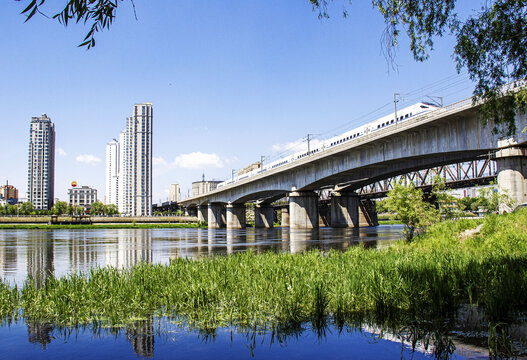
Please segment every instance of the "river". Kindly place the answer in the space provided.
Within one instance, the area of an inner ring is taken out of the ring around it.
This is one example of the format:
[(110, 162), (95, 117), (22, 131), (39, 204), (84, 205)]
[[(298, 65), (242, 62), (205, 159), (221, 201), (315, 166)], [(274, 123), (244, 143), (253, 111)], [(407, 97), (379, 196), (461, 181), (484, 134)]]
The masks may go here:
[[(487, 358), (494, 352), (489, 346), (489, 324), (472, 309), (463, 309), (464, 313), (456, 318), (438, 322), (387, 324), (377, 319), (365, 319), (340, 327), (330, 321), (322, 327), (315, 327), (309, 322), (299, 327), (276, 332), (255, 332), (245, 329), (222, 328), (210, 330), (194, 329), (168, 318), (151, 317), (119, 328), (98, 328), (94, 326), (67, 328), (22, 317), (13, 321), (4, 320), (0, 325), (0, 338), (4, 339), (0, 359), (53, 358), (157, 358), (272, 359), (280, 358), (295, 359), (332, 358), (336, 359), (451, 358)], [(386, 246), (402, 237), (401, 225), (386, 225), (373, 228), (347, 229), (322, 228), (310, 231), (290, 230), (286, 228), (233, 230), (175, 229), (0, 230), (0, 277), (9, 283), (22, 286), (27, 276), (43, 281), (51, 274), (58, 276), (87, 271), (97, 266), (129, 267), (140, 262), (165, 263), (176, 257), (196, 258), (206, 256), (224, 256), (249, 250), (259, 253), (268, 251), (296, 253), (312, 249), (345, 251), (348, 247), (360, 245), (375, 248)], [(511, 354), (525, 354), (527, 332), (524, 319), (520, 319), (518, 324), (507, 325), (503, 348), (521, 349)], [(501, 356), (506, 358), (508, 353), (501, 351)]]

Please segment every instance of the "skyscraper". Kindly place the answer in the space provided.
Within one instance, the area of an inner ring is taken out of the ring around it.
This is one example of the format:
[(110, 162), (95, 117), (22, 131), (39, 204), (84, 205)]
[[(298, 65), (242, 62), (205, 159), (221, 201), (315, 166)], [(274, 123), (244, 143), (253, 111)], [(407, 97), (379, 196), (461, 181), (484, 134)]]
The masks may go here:
[(40, 117), (32, 117), (30, 125), (30, 133), (28, 153), (28, 193), (27, 195), (28, 201), (32, 203), (36, 209), (52, 209), (54, 198), (54, 176), (55, 142), (55, 132), (54, 125), (45, 113)]
[[(116, 150), (118, 162), (117, 198), (115, 202), (111, 202), (117, 205), (121, 214), (136, 216), (152, 216), (152, 140), (153, 108), (151, 103), (143, 103), (141, 104), (135, 104), (132, 117), (126, 118), (126, 129), (120, 133), (119, 141), (116, 145)], [(110, 142), (107, 146), (107, 174), (111, 171), (111, 165), (108, 156), (108, 147), (114, 142)], [(109, 177), (107, 175), (107, 197), (110, 202), (111, 190), (108, 190), (111, 186)]]
[(113, 204), (117, 206), (119, 205), (118, 196), (119, 174), (119, 143), (115, 138), (106, 145), (106, 189), (105, 204)]

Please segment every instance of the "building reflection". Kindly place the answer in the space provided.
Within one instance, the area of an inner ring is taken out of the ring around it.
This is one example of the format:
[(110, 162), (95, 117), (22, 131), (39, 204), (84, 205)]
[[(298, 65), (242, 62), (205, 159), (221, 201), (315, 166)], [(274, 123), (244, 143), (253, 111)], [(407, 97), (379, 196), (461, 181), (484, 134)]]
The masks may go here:
[(89, 236), (89, 232), (83, 231), (71, 233), (70, 242), (68, 247), (70, 266), (70, 271), (73, 273), (84, 272), (84, 273), (97, 266), (97, 258), (98, 260), (97, 252), (94, 246), (93, 241)]
[(29, 343), (36, 344), (40, 344), (40, 349), (46, 349), (48, 344), (55, 338), (52, 335), (53, 330), (53, 326), (51, 324), (34, 321), (30, 319), (26, 319), (26, 323), (28, 332), (28, 339)]
[(0, 242), (3, 246), (0, 246), (0, 269), (1, 273), (0, 276), (4, 276), (7, 274), (16, 272), (17, 266), (17, 237), (12, 235), (6, 236), (4, 232), (0, 232)]
[(54, 245), (48, 232), (45, 231), (26, 232), (28, 238), (27, 247), (27, 271), (28, 281), (31, 281), (36, 288), (42, 287), (48, 278), (53, 275), (54, 269)]
[(105, 259), (106, 265), (118, 268), (128, 268), (139, 263), (144, 262), (151, 263), (153, 258), (152, 241), (152, 234), (150, 229), (119, 229), (117, 232), (117, 237), (116, 242), (105, 246)]
[(154, 332), (153, 319), (151, 316), (149, 319), (145, 320), (138, 321), (131, 325), (127, 326), (126, 331), (126, 336), (128, 341), (131, 342), (134, 353), (139, 357), (150, 358), (154, 357), (154, 343), (155, 337)]

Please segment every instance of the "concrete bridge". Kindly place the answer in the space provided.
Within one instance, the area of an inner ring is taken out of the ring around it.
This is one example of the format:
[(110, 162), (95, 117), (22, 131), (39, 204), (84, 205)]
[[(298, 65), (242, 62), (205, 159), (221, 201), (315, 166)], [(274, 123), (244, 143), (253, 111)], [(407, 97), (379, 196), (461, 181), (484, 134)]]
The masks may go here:
[[(526, 114), (517, 115), (516, 123), (519, 130), (511, 138), (503, 139), (492, 131), (492, 124), (484, 126), (479, 119), (477, 106), (472, 105), (472, 99), (466, 99), (365, 135), (276, 168), (234, 183), (229, 184), (209, 193), (181, 201), (183, 207), (196, 207), (199, 219), (208, 222), (210, 228), (245, 228), (245, 203), (255, 202), (255, 227), (272, 227), (273, 219), (272, 202), (285, 196), (289, 198), (289, 224), (291, 228), (317, 228), (319, 223), (318, 196), (314, 190), (332, 189), (330, 223), (333, 227), (357, 227), (361, 216), (358, 196), (355, 191), (369, 184), (410, 172), (450, 164), (474, 160), (491, 154), (497, 161), (499, 187), (506, 190), (519, 203), (527, 202), (527, 134), (520, 131), (527, 126)], [(362, 216), (370, 216), (366, 212), (375, 209), (363, 209)]]

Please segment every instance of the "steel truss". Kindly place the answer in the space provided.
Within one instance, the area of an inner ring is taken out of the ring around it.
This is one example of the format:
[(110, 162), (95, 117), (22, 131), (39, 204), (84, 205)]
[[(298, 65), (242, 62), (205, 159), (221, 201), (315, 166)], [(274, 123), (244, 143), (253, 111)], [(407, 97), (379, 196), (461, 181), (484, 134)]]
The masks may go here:
[(379, 181), (363, 187), (355, 191), (362, 197), (368, 197), (373, 198), (385, 196), (387, 192), (393, 189), (394, 185), (398, 183), (407, 184), (413, 184), (417, 188), (422, 188), (426, 190), (431, 188), (436, 177), (439, 177), (445, 180), (447, 188), (461, 188), (488, 184), (492, 181), (496, 180), (497, 174), (497, 167), (495, 161), (488, 158), (441, 166), (423, 170), (416, 171)]

